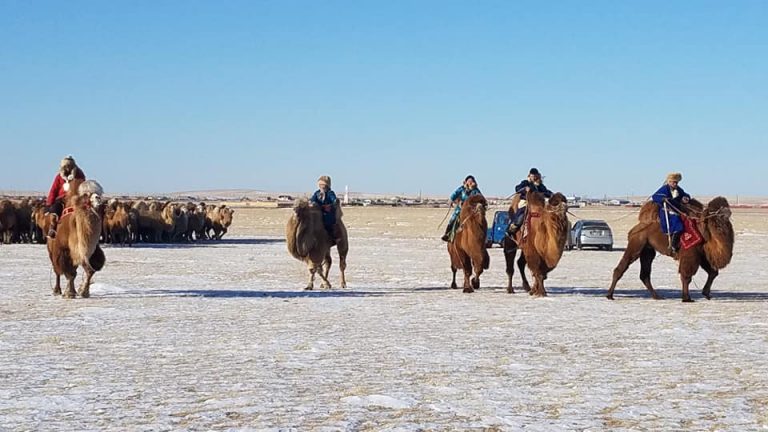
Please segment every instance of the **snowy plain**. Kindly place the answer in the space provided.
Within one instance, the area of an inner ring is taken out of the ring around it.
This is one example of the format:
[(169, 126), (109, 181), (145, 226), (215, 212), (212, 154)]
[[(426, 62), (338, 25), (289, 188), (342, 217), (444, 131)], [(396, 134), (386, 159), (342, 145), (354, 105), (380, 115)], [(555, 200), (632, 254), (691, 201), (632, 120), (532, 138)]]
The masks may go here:
[[(188, 245), (141, 245), (130, 248), (106, 247), (107, 265), (95, 277), (90, 299), (67, 300), (51, 296), (52, 276), (44, 245), (0, 245), (0, 430), (154, 431), (175, 430), (403, 430), (643, 431), (648, 430), (743, 431), (768, 429), (768, 211), (736, 210), (732, 219), (737, 233), (734, 259), (714, 283), (712, 300), (707, 302), (693, 285), (694, 304), (682, 304), (675, 262), (663, 256), (655, 260), (653, 280), (665, 300), (652, 301), (638, 279), (639, 264), (633, 265), (618, 285), (615, 302), (604, 297), (637, 209), (576, 209), (576, 217), (606, 219), (614, 229), (617, 251), (568, 251), (547, 281), (548, 298), (532, 298), (523, 292), (507, 295), (502, 250), (491, 249), (491, 266), (481, 279), (481, 290), (470, 295), (451, 289), (448, 257), (437, 226), (446, 209), (345, 208), (350, 240), (346, 289), (303, 291), (306, 280), (305, 266), (288, 255), (282, 233), (290, 209), (236, 209), (233, 228), (223, 241)], [(330, 281), (338, 286), (338, 270), (335, 262)], [(700, 289), (706, 277), (700, 273), (694, 278)]]

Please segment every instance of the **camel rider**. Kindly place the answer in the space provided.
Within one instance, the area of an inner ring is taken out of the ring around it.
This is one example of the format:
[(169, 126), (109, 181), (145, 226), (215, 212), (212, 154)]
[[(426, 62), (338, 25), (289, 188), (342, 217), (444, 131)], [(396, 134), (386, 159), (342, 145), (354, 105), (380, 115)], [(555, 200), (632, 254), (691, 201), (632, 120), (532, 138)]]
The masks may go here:
[[(679, 186), (679, 182), (683, 179), (681, 173), (674, 172), (667, 175), (665, 184), (653, 194), (652, 199), (659, 207), (659, 213), (662, 230), (665, 234), (671, 234), (671, 240), (670, 248), (672, 253), (677, 253), (679, 249), (680, 238), (684, 228), (679, 212), (683, 203), (688, 203), (691, 197)], [(665, 203), (667, 204), (665, 212)]]
[[(61, 217), (63, 211), (67, 193), (69, 189), (69, 182), (75, 179), (85, 180), (85, 173), (77, 166), (73, 157), (70, 154), (61, 160), (59, 172), (56, 175), (51, 186), (46, 202), (46, 213), (54, 213), (58, 216)], [(54, 238), (56, 233), (54, 223), (47, 234), (49, 237)]]
[(331, 177), (324, 175), (318, 178), (318, 190), (316, 190), (310, 199), (310, 202), (320, 208), (322, 212), (322, 217), (324, 226), (330, 237), (335, 244), (338, 237), (336, 230), (336, 212), (337, 198), (335, 193), (331, 189)]
[(468, 175), (464, 180), (463, 184), (454, 191), (449, 197), (451, 204), (456, 204), (455, 208), (447, 225), (445, 233), (441, 238), (444, 241), (450, 241), (450, 234), (454, 227), (460, 213), (463, 202), (471, 196), (481, 194), (474, 176)]
[(527, 203), (527, 193), (532, 191), (543, 194), (546, 198), (550, 198), (554, 194), (542, 183), (542, 177), (537, 168), (530, 168), (528, 177), (515, 187), (515, 192), (520, 195), (520, 200), (518, 204), (518, 208), (513, 217), (507, 229), (507, 234), (510, 238), (514, 238), (514, 235), (524, 222)]

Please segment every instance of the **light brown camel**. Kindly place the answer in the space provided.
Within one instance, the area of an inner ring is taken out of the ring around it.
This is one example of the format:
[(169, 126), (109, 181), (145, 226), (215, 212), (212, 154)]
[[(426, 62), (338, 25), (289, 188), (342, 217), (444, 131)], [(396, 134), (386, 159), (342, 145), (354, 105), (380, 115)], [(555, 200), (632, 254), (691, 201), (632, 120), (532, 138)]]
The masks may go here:
[(459, 226), (453, 240), (448, 243), (447, 247), (451, 262), (452, 279), (451, 288), (457, 288), (456, 279), (457, 269), (462, 269), (464, 273), (463, 292), (471, 293), (480, 287), (480, 276), (484, 270), (489, 268), (489, 256), (485, 246), (485, 242), (487, 230), (486, 212), (487, 208), (487, 200), (481, 195), (472, 195), (462, 205), (459, 217)]
[[(682, 302), (692, 302), (689, 292), (689, 284), (700, 267), (709, 274), (701, 294), (707, 299), (711, 299), (711, 286), (719, 271), (729, 264), (733, 254), (734, 236), (733, 227), (730, 220), (731, 212), (728, 202), (724, 197), (716, 197), (705, 207), (694, 199), (682, 210), (695, 220), (704, 242), (686, 249), (682, 246), (674, 258), (678, 260), (678, 271), (682, 282)], [(669, 249), (668, 236), (662, 232), (657, 204), (648, 201), (641, 209), (639, 216), (639, 223), (632, 228), (628, 235), (628, 245), (619, 263), (613, 272), (613, 279), (606, 298), (613, 300), (615, 287), (630, 265), (639, 258), (641, 263), (640, 278), (654, 299), (662, 298), (654, 289), (651, 283), (652, 263), (658, 251), (661, 255), (673, 256)]]
[[(79, 265), (83, 267), (85, 276), (77, 292), (81, 297), (86, 298), (90, 296), (89, 290), (93, 274), (102, 268), (105, 262), (105, 256), (99, 245), (99, 240), (102, 222), (95, 210), (99, 205), (103, 191), (100, 185), (93, 180), (85, 181), (76, 179), (70, 182), (70, 188), (67, 194), (64, 212), (59, 220), (55, 239), (47, 238), (47, 247), (56, 277), (56, 285), (53, 291), (54, 295), (62, 294), (66, 298), (72, 298), (76, 297), (74, 282)], [(62, 293), (61, 284), (61, 277), (63, 273), (67, 279), (67, 289)]]
[[(314, 286), (314, 280), (316, 273), (322, 279), (321, 287), (331, 289), (331, 284), (328, 277), (332, 261), (330, 250), (334, 245), (333, 240), (323, 225), (321, 208), (309, 204), (307, 200), (302, 199), (295, 205), (293, 212), (286, 226), (286, 241), (288, 250), (293, 257), (307, 264), (310, 275), (306, 290), (312, 290)], [(337, 201), (336, 208), (336, 233), (337, 239), (336, 244), (339, 255), (339, 265), (341, 276), (341, 287), (346, 288), (345, 270), (346, 266), (346, 258), (348, 251), (348, 240), (347, 231), (343, 223), (341, 207)]]
[[(515, 234), (516, 241), (506, 238), (503, 245), (508, 279), (507, 292), (514, 293), (512, 280), (514, 273), (514, 262), (517, 250), (521, 249), (521, 255), (518, 261), (518, 266), (522, 280), (522, 286), (524, 290), (535, 296), (547, 296), (544, 284), (547, 276), (558, 264), (563, 252), (568, 235), (567, 200), (561, 193), (554, 193), (546, 204), (543, 195), (537, 192), (527, 192), (527, 211), (524, 225)], [(510, 216), (514, 216), (520, 196), (516, 194), (510, 207)], [(531, 289), (525, 274), (526, 263), (534, 278), (534, 284)]]

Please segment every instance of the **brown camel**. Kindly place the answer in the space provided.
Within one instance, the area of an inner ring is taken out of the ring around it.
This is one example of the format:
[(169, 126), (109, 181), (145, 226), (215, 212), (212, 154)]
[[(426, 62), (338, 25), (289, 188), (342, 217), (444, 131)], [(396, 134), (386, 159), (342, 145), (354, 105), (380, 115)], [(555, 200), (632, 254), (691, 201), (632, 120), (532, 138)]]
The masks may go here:
[[(508, 279), (507, 292), (514, 293), (512, 281), (514, 273), (514, 261), (518, 248), (522, 252), (518, 262), (518, 266), (522, 279), (522, 286), (524, 290), (535, 296), (547, 296), (544, 286), (548, 273), (556, 267), (561, 257), (568, 236), (567, 199), (560, 193), (555, 193), (546, 204), (542, 194), (530, 191), (527, 195), (527, 210), (524, 226), (515, 233), (515, 242), (506, 237), (503, 245)], [(534, 284), (531, 289), (525, 274), (526, 263), (534, 278)], [(516, 195), (510, 208), (510, 216), (514, 215), (520, 195)]]
[(452, 279), (451, 288), (457, 288), (456, 279), (457, 269), (462, 269), (464, 273), (463, 293), (471, 293), (480, 287), (480, 276), (484, 270), (489, 268), (489, 256), (485, 246), (485, 242), (487, 230), (486, 212), (487, 208), (487, 200), (481, 195), (472, 195), (462, 205), (459, 217), (459, 227), (452, 241), (448, 243), (447, 247), (451, 262)]
[[(321, 209), (312, 205), (306, 200), (300, 200), (293, 209), (293, 213), (286, 226), (286, 241), (288, 250), (293, 257), (307, 264), (310, 275), (306, 290), (312, 290), (314, 286), (314, 278), (317, 273), (322, 280), (321, 287), (330, 289), (331, 285), (328, 278), (332, 260), (330, 252), (335, 243), (323, 225)], [(346, 267), (346, 258), (348, 251), (348, 240), (347, 231), (342, 221), (342, 214), (341, 207), (337, 201), (336, 214), (336, 244), (339, 255), (339, 266), (341, 274), (341, 287), (346, 288), (345, 271)]]
[[(705, 207), (694, 199), (682, 210), (692, 219), (696, 221), (704, 242), (689, 248), (682, 247), (674, 258), (678, 260), (678, 271), (682, 282), (682, 302), (692, 302), (689, 292), (689, 284), (700, 267), (709, 274), (701, 294), (707, 299), (711, 299), (711, 287), (720, 270), (728, 265), (732, 257), (734, 241), (734, 231), (730, 220), (731, 212), (727, 199), (717, 196)], [(613, 300), (615, 287), (630, 265), (639, 258), (641, 263), (640, 278), (655, 300), (662, 298), (654, 289), (651, 283), (652, 263), (658, 251), (661, 255), (673, 256), (669, 248), (668, 236), (662, 232), (658, 213), (658, 206), (652, 202), (647, 202), (641, 209), (639, 216), (639, 223), (630, 230), (628, 237), (628, 244), (623, 256), (613, 273), (613, 279), (606, 298)]]
[[(77, 293), (85, 299), (90, 296), (89, 290), (92, 277), (94, 273), (102, 268), (105, 262), (105, 256), (99, 245), (99, 240), (102, 223), (95, 209), (99, 206), (103, 188), (94, 180), (84, 181), (77, 179), (70, 182), (70, 187), (66, 199), (66, 207), (59, 221), (55, 238), (47, 240), (47, 247), (56, 277), (56, 285), (53, 292), (54, 296), (61, 294), (66, 298), (72, 298), (76, 297), (74, 282), (79, 265), (83, 267), (85, 276)], [(61, 284), (61, 277), (63, 273), (67, 279), (67, 290), (62, 293)]]

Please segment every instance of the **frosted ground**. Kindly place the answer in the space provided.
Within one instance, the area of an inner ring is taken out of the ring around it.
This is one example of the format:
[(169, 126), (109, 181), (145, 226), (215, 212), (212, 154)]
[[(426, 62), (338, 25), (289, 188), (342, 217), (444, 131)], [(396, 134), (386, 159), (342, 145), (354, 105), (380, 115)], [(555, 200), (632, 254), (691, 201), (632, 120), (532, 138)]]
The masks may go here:
[[(91, 299), (64, 300), (50, 295), (52, 278), (45, 248), (37, 245), (0, 245), (0, 430), (407, 430), (642, 430), (751, 431), (768, 429), (768, 219), (765, 212), (735, 211), (737, 242), (734, 260), (715, 282), (712, 301), (705, 301), (694, 286), (694, 304), (682, 304), (674, 263), (664, 256), (656, 260), (653, 280), (667, 300), (652, 301), (638, 279), (639, 267), (633, 266), (618, 286), (616, 302), (604, 298), (611, 272), (623, 252), (569, 251), (547, 281), (550, 297), (536, 300), (523, 293), (506, 294), (502, 251), (491, 250), (491, 268), (482, 278), (482, 289), (472, 295), (446, 288), (450, 281), (447, 253), (437, 236), (444, 209), (349, 208), (345, 217), (351, 236), (347, 290), (304, 292), (305, 268), (287, 254), (281, 235), (289, 210), (236, 210), (234, 227), (224, 242), (203, 245), (106, 248), (107, 266), (96, 276)], [(612, 223), (620, 249), (634, 220), (633, 209), (575, 210), (578, 217), (600, 217)], [(700, 289), (705, 279), (701, 273), (694, 278)], [(338, 285), (338, 270), (334, 268), (331, 281)]]

